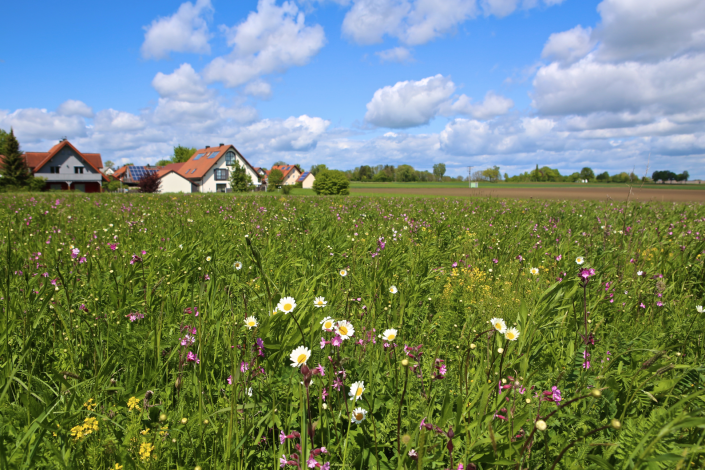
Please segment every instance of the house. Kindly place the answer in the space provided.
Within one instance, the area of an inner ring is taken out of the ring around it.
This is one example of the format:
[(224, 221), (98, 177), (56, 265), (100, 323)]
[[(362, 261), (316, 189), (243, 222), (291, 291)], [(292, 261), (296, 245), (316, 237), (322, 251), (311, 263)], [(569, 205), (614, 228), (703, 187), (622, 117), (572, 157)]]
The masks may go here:
[(45, 190), (73, 190), (85, 192), (101, 192), (102, 182), (109, 179), (100, 171), (103, 166), (101, 155), (97, 153), (82, 153), (67, 140), (63, 140), (46, 152), (25, 152), (23, 156), (27, 165), (36, 177), (41, 177), (47, 179)]
[(207, 146), (203, 149), (198, 150), (187, 162), (180, 164), (170, 164), (158, 170), (161, 180), (161, 192), (225, 192), (230, 190), (230, 168), (236, 164), (243, 165), (254, 186), (260, 186), (259, 178), (255, 169), (234, 146), (221, 143), (216, 147)]
[(298, 179), (296, 181), (297, 183), (301, 183), (303, 188), (307, 189), (311, 189), (315, 180), (315, 176), (309, 171), (302, 173)]
[(282, 185), (291, 185), (295, 184), (302, 173), (301, 169), (294, 165), (276, 165), (278, 166), (273, 166), (270, 170), (266, 172), (268, 176), (272, 170), (280, 170), (283, 174)]
[(145, 175), (159, 171), (158, 167), (127, 165), (114, 172), (113, 177), (118, 179), (124, 184), (131, 186), (136, 186), (138, 183)]

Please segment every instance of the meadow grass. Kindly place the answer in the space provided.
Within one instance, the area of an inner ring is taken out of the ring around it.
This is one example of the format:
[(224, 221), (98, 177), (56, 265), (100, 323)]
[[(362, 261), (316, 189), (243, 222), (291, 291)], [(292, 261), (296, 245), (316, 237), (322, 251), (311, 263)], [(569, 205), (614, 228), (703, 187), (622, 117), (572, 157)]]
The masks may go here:
[(0, 464), (1, 468), (202, 469), (343, 468), (347, 469), (702, 468), (705, 458), (703, 314), (705, 223), (702, 204), (683, 204), (430, 198), (195, 195), (0, 194), (3, 221), (0, 338)]

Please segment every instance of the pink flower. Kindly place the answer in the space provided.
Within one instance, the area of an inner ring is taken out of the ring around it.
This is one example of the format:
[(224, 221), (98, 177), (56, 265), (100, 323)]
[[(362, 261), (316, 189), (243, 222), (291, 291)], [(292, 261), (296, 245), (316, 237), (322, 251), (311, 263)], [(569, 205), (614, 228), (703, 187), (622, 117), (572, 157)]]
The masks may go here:
[[(227, 383), (230, 385), (232, 385), (232, 375), (230, 375), (227, 380)], [(282, 433), (283, 435), (283, 432)]]
[(660, 301), (657, 301), (656, 305), (659, 307), (662, 307), (663, 305), (664, 304)]
[[(279, 441), (280, 439), (280, 445), (283, 445), (286, 439), (286, 434), (282, 431), (284, 430), (280, 430)], [(286, 460), (285, 458), (284, 460)]]
[(71, 252), (71, 256), (74, 260), (77, 257), (80, 252), (81, 251), (77, 248), (73, 248)]
[(313, 370), (313, 375), (316, 375), (325, 376), (325, 371), (324, 367), (320, 364)]
[(310, 456), (307, 462), (308, 469), (309, 468), (316, 468), (317, 464), (317, 463), (313, 456)]
[(241, 361), (240, 369), (242, 373), (246, 372), (249, 368), (249, 364), (248, 363), (243, 361), (242, 363)]
[(333, 346), (338, 347), (342, 345), (342, 338), (338, 335), (337, 335), (332, 339), (331, 343)]
[(196, 364), (200, 364), (200, 360), (193, 352), (189, 351), (187, 355), (187, 361), (190, 362), (195, 362)]
[(281, 458), (279, 459), (280, 463), (280, 468), (284, 468), (287, 464), (288, 463), (285, 455), (283, 454)]
[(321, 337), (321, 339), (320, 346), (322, 350), (324, 348), (326, 344), (330, 344), (330, 341), (326, 341), (325, 338)]

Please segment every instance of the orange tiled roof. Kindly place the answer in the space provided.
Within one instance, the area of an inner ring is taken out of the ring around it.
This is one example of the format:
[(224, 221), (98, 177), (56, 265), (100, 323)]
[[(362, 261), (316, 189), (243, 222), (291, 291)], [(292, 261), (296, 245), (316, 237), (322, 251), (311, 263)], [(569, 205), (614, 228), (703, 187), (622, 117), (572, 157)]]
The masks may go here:
[(280, 170), (283, 174), (283, 176), (282, 181), (286, 179), (292, 171), (297, 170), (297, 169), (295, 165), (279, 165), (277, 166), (273, 166), (268, 172), (267, 170), (267, 174), (268, 176), (270, 171), (276, 169)]
[(104, 177), (107, 182), (108, 180), (107, 176), (98, 170), (103, 167), (102, 159), (100, 153), (82, 153), (71, 144), (68, 140), (65, 140), (55, 145), (47, 152), (25, 152), (23, 155), (25, 159), (27, 166), (35, 173), (51, 160), (51, 158), (59, 152), (63, 147), (68, 146), (74, 150), (85, 162)]
[(123, 177), (126, 171), (127, 165), (124, 166), (114, 171), (114, 172), (112, 176), (117, 179), (119, 179)]
[[(177, 170), (177, 173), (189, 179), (201, 179), (217, 162), (230, 148), (234, 149), (238, 155), (242, 156), (240, 152), (232, 145), (222, 145), (222, 146), (206, 148), (197, 150), (195, 154)], [(253, 171), (255, 171), (251, 164), (243, 157), (245, 164)]]
[(160, 167), (158, 173), (157, 173), (160, 178), (172, 171), (177, 172), (178, 174), (179, 169), (186, 163), (171, 163), (164, 166)]

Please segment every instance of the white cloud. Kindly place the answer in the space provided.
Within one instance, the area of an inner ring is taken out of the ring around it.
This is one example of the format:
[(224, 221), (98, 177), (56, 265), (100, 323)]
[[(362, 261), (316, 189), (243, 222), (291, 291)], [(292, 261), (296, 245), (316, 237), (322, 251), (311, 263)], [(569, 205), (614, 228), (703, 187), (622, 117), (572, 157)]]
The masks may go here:
[(209, 43), (210, 35), (205, 17), (213, 11), (210, 0), (197, 0), (195, 4), (188, 2), (182, 3), (178, 10), (172, 16), (159, 18), (153, 21), (150, 26), (145, 27), (145, 39), (141, 49), (142, 56), (146, 59), (163, 59), (168, 57), (170, 52), (186, 52), (204, 54), (210, 54), (210, 47)]
[(99, 111), (97, 114), (94, 121), (94, 129), (99, 132), (114, 131), (123, 132), (140, 130), (145, 128), (146, 124), (142, 118), (133, 114), (127, 112), (110, 109)]
[(281, 6), (277, 6), (274, 0), (259, 0), (257, 12), (251, 12), (245, 21), (231, 28), (223, 27), (228, 41), (233, 50), (230, 55), (214, 59), (204, 70), (204, 77), (211, 82), (220, 81), (227, 87), (235, 87), (266, 74), (286, 71), (289, 67), (305, 65), (323, 46), (326, 39), (321, 25), (306, 26), (304, 15), (293, 2), (284, 2)]
[(579, 25), (572, 29), (564, 32), (551, 34), (542, 52), (542, 58), (548, 58), (563, 63), (569, 64), (581, 59), (589, 53), (595, 46), (595, 40), (591, 38), (592, 28), (583, 28)]
[(87, 105), (81, 101), (77, 100), (68, 100), (63, 103), (57, 108), (57, 113), (64, 116), (79, 116), (87, 118), (93, 118), (94, 114), (92, 108)]
[(343, 34), (359, 44), (372, 44), (382, 42), (383, 35), (398, 36), (401, 32), (401, 25), (411, 8), (410, 2), (403, 0), (356, 0), (344, 19), (342, 26)]
[(290, 117), (284, 120), (266, 119), (240, 129), (237, 133), (237, 141), (244, 143), (243, 148), (247, 148), (255, 152), (286, 151), (308, 151), (316, 148), (318, 141), (331, 123), (321, 118), (303, 115), (298, 117)]
[(81, 116), (66, 116), (53, 112), (49, 112), (45, 109), (27, 108), (15, 110), (11, 113), (0, 109), (0, 128), (8, 130), (12, 128), (21, 144), (36, 142), (46, 139), (52, 141), (65, 137), (72, 138), (86, 135), (86, 124)]
[(152, 85), (161, 97), (182, 101), (191, 102), (201, 102), (209, 98), (213, 95), (212, 91), (207, 89), (206, 85), (201, 77), (193, 68), (190, 64), (184, 63), (171, 74), (164, 74), (160, 71), (152, 81)]
[(455, 91), (455, 86), (451, 79), (440, 74), (417, 81), (407, 81), (399, 82), (392, 86), (387, 86), (376, 91), (372, 99), (367, 105), (366, 121), (381, 127), (402, 128), (417, 126), (426, 124), (439, 113), (440, 109), (448, 100)]
[(477, 119), (490, 119), (500, 115), (506, 114), (514, 105), (513, 100), (500, 95), (495, 94), (493, 91), (489, 91), (482, 102), (475, 104), (472, 103), (472, 99), (464, 94), (459, 97), (455, 103), (449, 103), (441, 108), (441, 113), (445, 115), (469, 115)]
[(409, 62), (413, 60), (410, 50), (404, 47), (397, 47), (381, 51), (374, 53), (380, 58), (380, 62), (395, 62), (400, 63)]
[(244, 90), (245, 93), (249, 95), (254, 96), (265, 99), (271, 98), (272, 94), (272, 90), (271, 86), (268, 82), (261, 80), (256, 80), (247, 84)]

